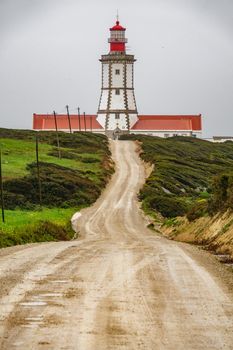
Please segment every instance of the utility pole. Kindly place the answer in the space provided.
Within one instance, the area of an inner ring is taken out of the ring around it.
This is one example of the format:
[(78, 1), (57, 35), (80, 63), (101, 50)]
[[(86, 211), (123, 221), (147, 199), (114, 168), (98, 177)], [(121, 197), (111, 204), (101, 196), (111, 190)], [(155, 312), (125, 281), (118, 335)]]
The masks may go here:
[(2, 170), (2, 150), (0, 150), (0, 181), (1, 197), (1, 202), (2, 218), (2, 222), (5, 223), (5, 218), (4, 207), (4, 203), (3, 188)]
[(41, 207), (42, 201), (42, 195), (41, 186), (40, 173), (39, 158), (39, 154), (38, 139), (38, 135), (36, 135), (36, 155), (37, 171), (38, 183), (38, 187), (39, 203)]
[(67, 105), (66, 104), (67, 114), (69, 125), (70, 133), (72, 133), (71, 124), (70, 116), (69, 111), (69, 106)]
[(84, 111), (84, 129), (86, 133), (86, 115)]
[(81, 122), (80, 113), (80, 109), (78, 106), (78, 113), (79, 127), (79, 131), (81, 131)]
[(90, 129), (92, 133), (92, 116), (90, 116)]
[(58, 152), (58, 156), (60, 160), (61, 158), (60, 146), (59, 137), (57, 123), (57, 116), (55, 111), (53, 111), (55, 124), (56, 134), (57, 146)]

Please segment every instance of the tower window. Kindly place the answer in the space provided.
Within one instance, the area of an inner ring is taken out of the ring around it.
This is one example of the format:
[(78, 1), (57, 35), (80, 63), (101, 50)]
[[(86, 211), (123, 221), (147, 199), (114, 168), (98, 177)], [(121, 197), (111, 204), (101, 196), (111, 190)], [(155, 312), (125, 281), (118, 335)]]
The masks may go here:
[(120, 69), (116, 69), (115, 72), (116, 75), (120, 75)]
[(118, 113), (115, 114), (115, 119), (120, 119), (120, 114)]
[(120, 89), (116, 89), (115, 92), (116, 95), (120, 95)]

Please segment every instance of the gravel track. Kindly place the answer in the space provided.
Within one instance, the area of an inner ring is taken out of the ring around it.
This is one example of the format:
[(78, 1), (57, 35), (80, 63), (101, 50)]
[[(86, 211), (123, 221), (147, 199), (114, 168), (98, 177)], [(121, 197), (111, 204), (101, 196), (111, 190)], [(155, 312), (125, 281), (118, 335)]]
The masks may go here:
[(233, 349), (233, 294), (229, 286), (233, 276), (224, 270), (209, 254), (188, 245), (171, 241), (156, 235), (147, 228), (147, 221), (139, 208), (136, 195), (145, 180), (145, 170), (136, 151), (136, 145), (129, 141), (113, 141), (112, 146), (113, 158), (116, 164), (116, 171), (111, 181), (99, 200), (91, 208), (85, 209), (75, 223), (82, 239), (66, 242), (35, 244), (0, 250), (0, 350), (19, 349), (23, 350), (38, 349), (102, 350), (121, 349), (166, 349), (170, 350), (193, 349)]

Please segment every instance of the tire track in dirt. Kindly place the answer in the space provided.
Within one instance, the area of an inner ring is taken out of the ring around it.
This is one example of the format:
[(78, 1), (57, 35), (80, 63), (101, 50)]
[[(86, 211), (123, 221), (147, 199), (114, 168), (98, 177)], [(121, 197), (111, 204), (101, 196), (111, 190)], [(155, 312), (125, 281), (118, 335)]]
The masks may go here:
[(90, 208), (83, 210), (75, 225), (83, 239), (65, 242), (31, 245), (26, 248), (14, 248), (0, 252), (0, 276), (8, 284), (0, 299), (1, 318), (0, 322), (1, 350), (14, 349), (22, 350), (39, 349), (102, 350), (121, 349), (164, 349), (168, 350), (187, 349), (191, 350), (212, 349), (232, 349), (233, 339), (233, 298), (227, 284), (213, 264), (207, 253), (197, 253), (197, 248), (170, 241), (156, 235), (146, 228), (147, 222), (140, 209), (137, 199), (138, 190), (145, 180), (145, 170), (137, 154), (135, 144), (127, 141), (112, 142), (112, 154), (117, 168), (110, 183), (98, 201)]

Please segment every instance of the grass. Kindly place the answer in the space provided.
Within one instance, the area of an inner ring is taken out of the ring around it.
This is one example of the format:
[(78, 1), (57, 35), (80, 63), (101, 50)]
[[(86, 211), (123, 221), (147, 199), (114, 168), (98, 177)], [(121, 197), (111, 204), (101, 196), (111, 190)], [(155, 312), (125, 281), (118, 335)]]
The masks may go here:
[(70, 240), (74, 235), (70, 222), (70, 220), (74, 213), (82, 208), (78, 207), (76, 208), (67, 208), (69, 209), (54, 208), (50, 209), (46, 208), (42, 208), (39, 210), (30, 211), (14, 210), (6, 210), (5, 213), (6, 223), (0, 223), (0, 248), (20, 244), (49, 241)]
[[(4, 247), (19, 244), (34, 242), (65, 240), (71, 239), (74, 234), (71, 227), (70, 220), (73, 214), (80, 209), (94, 203), (101, 193), (113, 171), (107, 137), (103, 135), (82, 132), (75, 134), (59, 133), (61, 158), (58, 158), (56, 136), (55, 132), (43, 132), (37, 133), (33, 131), (5, 129), (0, 129), (0, 145), (2, 152), (3, 167), (2, 165), (5, 211), (5, 223), (0, 223), (0, 247)], [(40, 176), (42, 195), (42, 208), (39, 204), (37, 170), (36, 166), (35, 143), (36, 134), (39, 140), (39, 154)]]
[(68, 221), (72, 216), (75, 212), (80, 210), (80, 207), (75, 208), (69, 208), (65, 209), (61, 208), (43, 208), (36, 210), (32, 211), (14, 210), (5, 210), (5, 223), (0, 222), (0, 231), (4, 231), (6, 233), (13, 233), (16, 228), (22, 228), (33, 223), (35, 224), (41, 221), (49, 221), (57, 224), (62, 226), (66, 225)]
[(154, 169), (147, 180), (145, 185), (141, 191), (139, 197), (142, 201), (144, 209), (148, 212), (159, 212), (165, 217), (174, 217), (187, 214), (191, 210), (194, 205), (197, 205), (198, 215), (204, 215), (208, 201), (210, 201), (213, 195), (213, 182), (215, 177), (225, 173), (232, 173), (233, 165), (233, 142), (215, 143), (189, 137), (174, 137), (166, 139), (155, 137), (140, 135), (122, 136), (122, 139), (128, 139), (140, 142), (142, 150), (141, 157), (144, 161), (154, 164)]
[[(4, 179), (11, 179), (25, 176), (25, 175), (29, 174), (29, 170), (27, 169), (27, 165), (35, 161), (35, 142), (28, 140), (20, 140), (4, 138), (0, 138), (0, 146), (2, 150), (2, 170), (4, 175)], [(56, 156), (49, 155), (52, 152), (56, 154), (58, 150), (54, 150), (54, 146), (44, 143), (40, 143), (39, 148), (40, 158), (38, 159), (42, 162), (57, 164), (61, 166), (88, 173), (88, 171), (97, 174), (101, 172), (101, 153), (91, 154), (87, 153), (83, 153), (79, 155), (79, 159), (70, 159), (64, 158), (60, 159)], [(72, 148), (61, 148), (61, 152), (66, 151), (72, 152)], [(97, 161), (89, 163), (84, 160), (92, 158)], [(95, 176), (89, 174), (87, 177), (92, 179)]]

